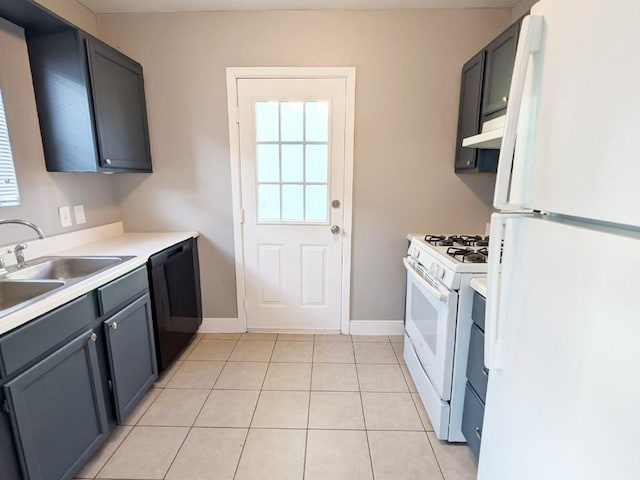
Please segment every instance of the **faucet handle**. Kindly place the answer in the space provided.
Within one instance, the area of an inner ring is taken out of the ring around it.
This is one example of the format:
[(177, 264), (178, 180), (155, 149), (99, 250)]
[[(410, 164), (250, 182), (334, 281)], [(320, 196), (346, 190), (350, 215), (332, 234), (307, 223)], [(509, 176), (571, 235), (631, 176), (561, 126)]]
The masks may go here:
[(27, 244), (22, 243), (17, 245), (16, 245), (13, 251), (15, 255), (18, 267), (19, 268), (24, 268), (25, 264), (24, 250), (28, 248)]

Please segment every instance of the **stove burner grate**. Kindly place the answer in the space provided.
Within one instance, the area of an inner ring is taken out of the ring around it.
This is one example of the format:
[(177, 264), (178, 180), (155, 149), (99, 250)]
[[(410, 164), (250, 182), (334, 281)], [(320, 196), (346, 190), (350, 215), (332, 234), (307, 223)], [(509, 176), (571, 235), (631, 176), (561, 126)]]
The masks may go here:
[(486, 248), (475, 250), (468, 248), (449, 247), (447, 250), (447, 254), (453, 258), (464, 263), (487, 263), (488, 252)]
[(478, 235), (452, 235), (448, 236), (442, 235), (425, 235), (424, 240), (428, 243), (435, 246), (448, 247), (460, 246), (463, 247), (487, 247), (489, 244), (489, 237), (487, 236), (483, 237)]

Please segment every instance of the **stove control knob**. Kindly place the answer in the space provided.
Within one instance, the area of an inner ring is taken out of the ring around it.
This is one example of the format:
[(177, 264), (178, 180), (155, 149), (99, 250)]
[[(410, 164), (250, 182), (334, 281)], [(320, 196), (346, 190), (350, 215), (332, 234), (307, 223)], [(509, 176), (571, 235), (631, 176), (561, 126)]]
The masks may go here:
[(437, 270), (437, 265), (434, 263), (432, 263), (429, 268), (429, 273), (432, 273), (430, 274), (435, 275)]
[(442, 279), (445, 277), (445, 271), (443, 267), (439, 267), (436, 276)]

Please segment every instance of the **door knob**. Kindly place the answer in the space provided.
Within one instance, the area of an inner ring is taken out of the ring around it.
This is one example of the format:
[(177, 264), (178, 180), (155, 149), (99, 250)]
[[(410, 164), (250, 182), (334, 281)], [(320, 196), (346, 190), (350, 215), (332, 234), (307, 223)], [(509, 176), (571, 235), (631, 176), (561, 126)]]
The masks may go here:
[(330, 230), (332, 234), (338, 234), (340, 231), (340, 227), (337, 225), (332, 225)]

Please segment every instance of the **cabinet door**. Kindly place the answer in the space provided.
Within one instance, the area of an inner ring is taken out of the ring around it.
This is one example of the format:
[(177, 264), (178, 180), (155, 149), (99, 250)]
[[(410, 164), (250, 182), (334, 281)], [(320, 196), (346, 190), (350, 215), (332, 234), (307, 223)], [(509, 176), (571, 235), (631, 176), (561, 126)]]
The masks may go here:
[(107, 419), (100, 380), (95, 344), (91, 331), (87, 331), (65, 346), (5, 385), (4, 389), (24, 478), (30, 480), (49, 480), (70, 479), (89, 458), (106, 438), (108, 431)]
[(490, 43), (486, 50), (486, 69), (484, 85), (482, 115), (485, 117), (500, 111), (506, 109), (514, 64), (520, 24), (521, 23), (517, 22)]
[(158, 377), (157, 365), (150, 300), (148, 293), (134, 302), (104, 322), (115, 402), (117, 422), (121, 424)]
[(483, 79), (485, 60), (485, 52), (482, 51), (466, 63), (463, 67), (462, 72), (457, 142), (456, 149), (456, 159), (455, 164), (456, 170), (465, 169), (472, 169), (476, 167), (476, 163), (478, 150), (473, 148), (466, 148), (462, 147), (462, 140), (467, 137), (475, 135), (480, 132), (480, 118), (481, 100)]
[(151, 162), (142, 67), (114, 49), (92, 38), (88, 38), (86, 42), (91, 82), (96, 129), (98, 138), (100, 167), (107, 169), (121, 169), (151, 171)]

